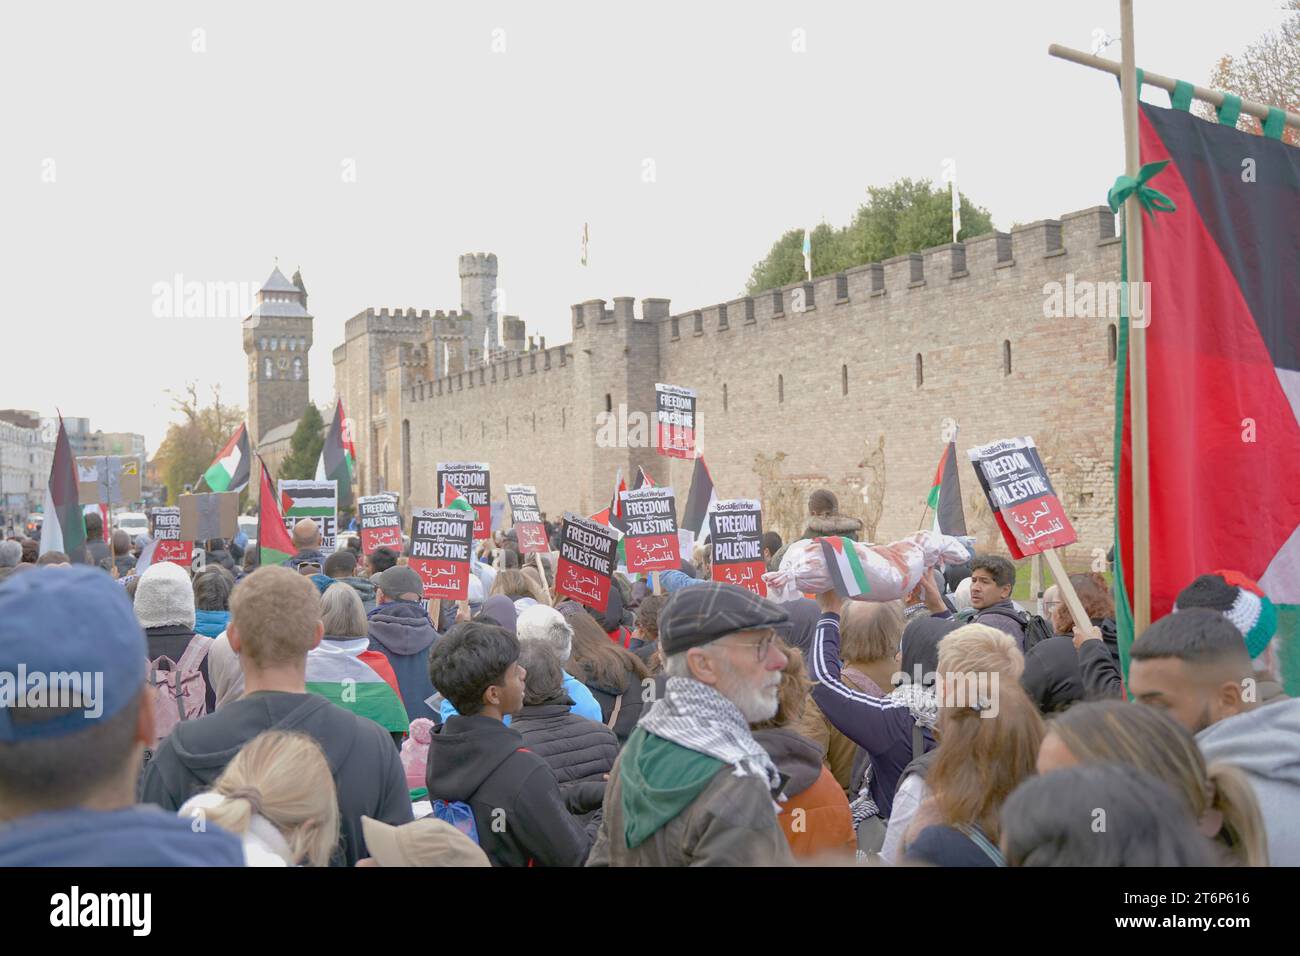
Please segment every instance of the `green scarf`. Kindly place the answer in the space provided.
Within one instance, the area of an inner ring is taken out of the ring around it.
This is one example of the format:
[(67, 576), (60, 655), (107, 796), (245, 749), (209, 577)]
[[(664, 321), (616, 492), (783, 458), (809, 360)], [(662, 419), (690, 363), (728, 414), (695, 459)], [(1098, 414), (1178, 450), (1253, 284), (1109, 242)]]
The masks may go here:
[(629, 738), (622, 755), (620, 772), (621, 806), (624, 818), (624, 835), (628, 849), (638, 847), (691, 804), (724, 765), (721, 761), (636, 728)]

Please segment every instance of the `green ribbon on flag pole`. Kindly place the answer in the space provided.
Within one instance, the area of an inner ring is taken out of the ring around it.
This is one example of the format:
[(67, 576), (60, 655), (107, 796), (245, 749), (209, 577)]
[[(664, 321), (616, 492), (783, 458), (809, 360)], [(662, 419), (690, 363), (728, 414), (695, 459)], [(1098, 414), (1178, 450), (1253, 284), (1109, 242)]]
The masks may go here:
[(1286, 125), (1286, 115), (1285, 111), (1276, 107), (1269, 107), (1267, 119), (1261, 124), (1262, 132), (1265, 137), (1277, 140), (1281, 138)]
[(1189, 111), (1194, 95), (1194, 88), (1192, 84), (1186, 81), (1178, 80), (1175, 84), (1174, 90), (1171, 94), (1171, 107), (1185, 112)]
[(1241, 110), (1241, 98), (1233, 94), (1224, 93), (1224, 102), (1217, 108), (1216, 113), (1220, 125), (1235, 126)]
[(1176, 210), (1176, 205), (1169, 197), (1146, 183), (1164, 169), (1170, 161), (1164, 160), (1143, 165), (1140, 169), (1137, 177), (1122, 175), (1116, 179), (1108, 194), (1108, 203), (1111, 211), (1117, 213), (1129, 197), (1136, 194), (1140, 205), (1148, 215), (1154, 217), (1155, 212), (1172, 212)]

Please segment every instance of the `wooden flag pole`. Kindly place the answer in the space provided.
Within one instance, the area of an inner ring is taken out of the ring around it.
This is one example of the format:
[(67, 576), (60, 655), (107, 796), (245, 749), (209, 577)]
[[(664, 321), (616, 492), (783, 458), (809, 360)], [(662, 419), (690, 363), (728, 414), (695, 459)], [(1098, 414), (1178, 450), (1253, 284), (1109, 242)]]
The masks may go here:
[(553, 600), (547, 580), (545, 568), (542, 561), (540, 552), (534, 552), (535, 563), (541, 579), (543, 588), (547, 598), (547, 603), (553, 605)]
[(1053, 574), (1062, 598), (1066, 603), (1075, 624), (1084, 628), (1091, 627), (1091, 622), (1063, 566), (1057, 549), (1045, 549), (1042, 554)]
[(1030, 588), (1035, 607), (1035, 613), (1041, 616), (1043, 612), (1042, 604), (1041, 559), (1039, 554), (1031, 555), (1030, 573)]
[[(1143, 321), (1134, 323), (1131, 308), (1134, 297), (1129, 295), (1128, 369), (1130, 394), (1133, 555), (1134, 638), (1141, 636), (1151, 621), (1149, 514), (1150, 492), (1146, 347), (1145, 326), (1150, 320), (1151, 303), (1146, 295), (1142, 297)], [(1139, 113), (1134, 47), (1133, 0), (1120, 0), (1122, 37), (1121, 82), (1124, 127), (1125, 175), (1136, 178), (1140, 167)], [(1124, 213), (1127, 289), (1141, 288), (1143, 283), (1143, 213), (1136, 190), (1126, 201)], [(1053, 565), (1054, 574), (1061, 575)]]
[(660, 572), (651, 572), (650, 574), (652, 583), (653, 593), (656, 595), (662, 595), (662, 589)]

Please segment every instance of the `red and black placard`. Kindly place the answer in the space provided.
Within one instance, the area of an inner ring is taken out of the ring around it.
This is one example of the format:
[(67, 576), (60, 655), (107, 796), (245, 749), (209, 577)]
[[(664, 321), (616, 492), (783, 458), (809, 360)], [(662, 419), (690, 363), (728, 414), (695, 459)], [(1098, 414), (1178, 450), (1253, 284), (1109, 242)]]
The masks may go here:
[(421, 576), (424, 599), (442, 599), (463, 600), (467, 598), (474, 516), (466, 511), (447, 509), (417, 509), (412, 516), (411, 553), (407, 563)]
[(168, 561), (189, 568), (193, 561), (193, 541), (180, 541), (180, 507), (156, 507), (151, 511), (152, 536), (157, 542), (153, 558), (154, 562)]
[(711, 555), (712, 580), (742, 586), (766, 597), (767, 591), (762, 575), (767, 570), (762, 553), (762, 523), (761, 502), (749, 499), (736, 499), (716, 502), (708, 517)]
[(692, 389), (660, 383), (656, 383), (657, 447), (661, 455), (684, 459), (694, 459), (698, 456), (697, 443), (697, 392)]
[(506, 484), (505, 488), (511, 511), (519, 554), (528, 554), (548, 552), (550, 547), (541, 518), (537, 492), (535, 486)]
[(557, 563), (555, 592), (602, 612), (606, 610), (613, 576), (618, 537), (614, 529), (576, 514), (565, 512), (561, 529), (559, 559)]
[(439, 507), (444, 507), (448, 504), (443, 500), (445, 481), (449, 481), (474, 509), (476, 516), (474, 527), (474, 539), (479, 540), (491, 538), (490, 485), (490, 470), (488, 463), (445, 462), (436, 464), (436, 493)]
[(360, 538), (363, 554), (370, 555), (379, 547), (387, 547), (400, 551), (402, 547), (402, 528), (395, 497), (385, 492), (377, 495), (360, 497), (357, 501), (360, 532)]
[(622, 513), (627, 570), (632, 573), (645, 573), (678, 569), (681, 564), (675, 505), (675, 496), (671, 487), (657, 486), (646, 486), (639, 489), (621, 492)]
[(968, 455), (1013, 558), (1018, 559), (1050, 549), (1060, 548), (1077, 540), (1077, 536), (1054, 491), (1032, 438), (1025, 437), (999, 441), (968, 449)]

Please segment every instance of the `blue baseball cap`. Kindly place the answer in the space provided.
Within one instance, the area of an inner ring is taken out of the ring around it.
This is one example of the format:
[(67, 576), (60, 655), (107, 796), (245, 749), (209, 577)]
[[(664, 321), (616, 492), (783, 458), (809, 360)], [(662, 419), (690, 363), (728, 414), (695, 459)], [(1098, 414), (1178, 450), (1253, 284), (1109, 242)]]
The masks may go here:
[(141, 694), (145, 678), (148, 645), (124, 590), (104, 571), (86, 566), (49, 567), (7, 579), (0, 588), (0, 741), (7, 742), (54, 738), (83, 731), (115, 715)]

